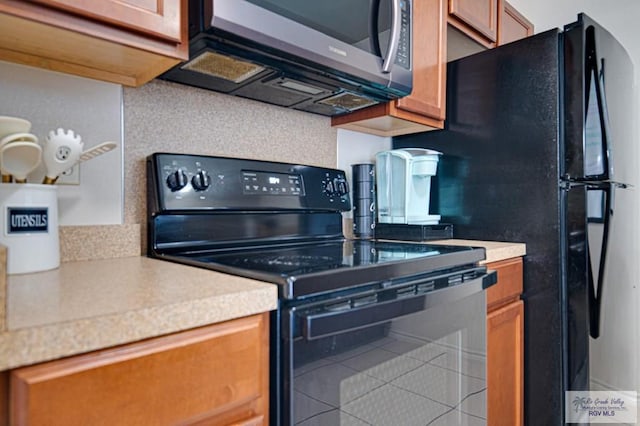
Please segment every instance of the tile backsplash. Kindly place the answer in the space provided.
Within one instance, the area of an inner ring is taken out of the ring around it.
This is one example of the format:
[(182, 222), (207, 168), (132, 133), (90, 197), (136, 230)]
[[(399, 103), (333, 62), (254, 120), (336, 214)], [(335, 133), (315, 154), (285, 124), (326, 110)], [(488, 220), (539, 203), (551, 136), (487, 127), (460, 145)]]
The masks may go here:
[(329, 118), (169, 82), (157, 79), (140, 88), (124, 88), (125, 179), (125, 224), (144, 223), (146, 211), (145, 186), (145, 158), (155, 152), (169, 152), (236, 157), (306, 164), (329, 167), (336, 167), (336, 129), (331, 127)]

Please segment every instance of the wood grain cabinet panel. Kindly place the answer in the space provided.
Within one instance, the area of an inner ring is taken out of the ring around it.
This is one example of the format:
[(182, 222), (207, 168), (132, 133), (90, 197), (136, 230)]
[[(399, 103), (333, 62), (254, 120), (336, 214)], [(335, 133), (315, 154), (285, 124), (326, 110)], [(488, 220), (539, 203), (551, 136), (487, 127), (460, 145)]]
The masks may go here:
[(266, 425), (268, 417), (269, 356), (268, 352), (268, 313), (253, 316), (109, 349), (13, 370), (10, 374), (10, 421), (17, 425), (166, 425), (179, 424), (222, 425)]
[(0, 0), (0, 60), (131, 86), (139, 86), (156, 77), (181, 61), (188, 59), (188, 39), (187, 0), (106, 0), (100, 1), (78, 0)]
[(487, 424), (494, 426), (517, 426), (523, 424), (523, 366), (524, 362), (523, 351), (523, 342), (524, 306), (522, 301), (517, 301), (489, 313), (487, 321), (487, 348), (488, 353), (487, 370), (487, 385), (488, 389), (487, 408)]
[(490, 47), (494, 46), (497, 39), (498, 25), (498, 0), (449, 0), (449, 14), (452, 19), (448, 21), (474, 39), (478, 39), (477, 33), (480, 35), (480, 41), (484, 41)]
[(521, 257), (518, 257), (490, 263), (486, 267), (491, 270), (496, 270), (498, 275), (496, 285), (491, 286), (487, 291), (487, 310), (490, 311), (508, 303), (519, 300), (523, 289), (523, 261)]
[(505, 0), (499, 0), (498, 36), (498, 45), (501, 45), (527, 37), (532, 35), (534, 31), (534, 25)]
[(9, 423), (9, 375), (8, 371), (2, 371), (0, 374), (0, 426), (7, 426)]
[(497, 283), (488, 289), (487, 296), (487, 424), (501, 426), (521, 426), (523, 422), (523, 416), (524, 390), (523, 386), (524, 350), (524, 305), (520, 298), (523, 287), (523, 259), (519, 257), (496, 262), (488, 263), (486, 268), (497, 271)]
[(180, 2), (175, 0), (103, 0), (99, 1), (91, 0), (31, 0), (46, 6), (56, 8), (82, 16), (119, 26), (172, 41), (181, 42), (180, 9)]

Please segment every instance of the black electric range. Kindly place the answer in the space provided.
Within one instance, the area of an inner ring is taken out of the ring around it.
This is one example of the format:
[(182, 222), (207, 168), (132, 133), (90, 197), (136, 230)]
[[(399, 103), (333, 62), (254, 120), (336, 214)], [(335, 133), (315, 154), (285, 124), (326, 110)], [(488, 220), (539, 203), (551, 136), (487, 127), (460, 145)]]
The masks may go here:
[[(375, 282), (388, 282), (404, 277), (439, 271), (453, 272), (475, 265), (485, 257), (484, 248), (421, 244), (406, 242), (346, 239), (342, 232), (342, 212), (350, 210), (349, 186), (343, 171), (302, 165), (231, 158), (157, 153), (148, 158), (148, 243), (150, 256), (279, 284), (282, 299), (291, 299), (348, 288)], [(463, 274), (451, 280), (465, 279)]]
[[(302, 165), (208, 156), (158, 153), (148, 157), (148, 256), (273, 283), (279, 287), (278, 308), (270, 313), (270, 424), (288, 426), (315, 419), (322, 424), (341, 424), (337, 417), (351, 418), (353, 406), (339, 402), (362, 391), (345, 388), (345, 383), (360, 383), (359, 373), (349, 368), (350, 377), (318, 385), (315, 379), (302, 373), (317, 365), (331, 366), (331, 371), (318, 377), (320, 381), (341, 377), (347, 370), (337, 359), (375, 347), (387, 356), (394, 353), (381, 349), (392, 342), (405, 348), (409, 345), (428, 352), (455, 349), (455, 359), (462, 359), (469, 353), (483, 362), (486, 306), (483, 290), (496, 282), (495, 274), (477, 263), (485, 257), (484, 248), (479, 248), (392, 241), (346, 239), (342, 231), (342, 212), (350, 210), (349, 186), (343, 171)], [(464, 380), (455, 378), (444, 392), (467, 397), (471, 391)], [(399, 414), (398, 419), (424, 412), (428, 399), (420, 400)], [(376, 400), (377, 389), (396, 393), (396, 388), (391, 385), (368, 390), (366, 397)], [(446, 403), (423, 419), (441, 415), (441, 409), (450, 409)], [(395, 370), (384, 362), (379, 366), (382, 372)], [(324, 395), (311, 395), (306, 391), (325, 389)], [(398, 361), (408, 359), (402, 354), (394, 354)], [(425, 362), (422, 368), (431, 369), (435, 366)]]

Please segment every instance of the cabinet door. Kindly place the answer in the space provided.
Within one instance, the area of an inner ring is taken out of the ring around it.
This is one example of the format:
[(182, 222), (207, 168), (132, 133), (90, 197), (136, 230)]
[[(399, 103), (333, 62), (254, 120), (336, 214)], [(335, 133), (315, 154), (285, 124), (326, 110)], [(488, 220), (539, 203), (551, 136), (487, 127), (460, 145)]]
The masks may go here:
[(414, 21), (420, 25), (414, 25), (413, 32), (413, 88), (411, 94), (397, 101), (397, 108), (403, 110), (418, 114), (438, 120), (445, 120), (446, 61), (446, 35), (447, 9), (446, 0), (424, 0), (414, 2)]
[(258, 315), (169, 335), (110, 349), (13, 370), (10, 377), (10, 414), (12, 424), (27, 425), (119, 425), (228, 424), (249, 425), (266, 424), (268, 417), (268, 371), (269, 365), (268, 342), (268, 313)]
[(146, 0), (108, 0), (100, 1), (66, 0), (0, 0), (0, 59), (22, 64), (129, 86), (139, 86), (151, 80), (188, 57), (187, 0), (154, 0), (152, 4)]
[(9, 425), (9, 375), (8, 371), (0, 372), (0, 426), (4, 426)]
[(517, 301), (489, 313), (487, 319), (487, 424), (494, 426), (517, 426), (523, 424), (523, 327), (524, 313), (522, 301)]
[(181, 15), (180, 1), (176, 0), (103, 0), (97, 1), (75, 0), (35, 0), (35, 2), (51, 7), (57, 8), (83, 16), (123, 27), (129, 29), (138, 31), (164, 39), (177, 42), (181, 42)]
[(533, 24), (529, 21), (507, 2), (503, 0), (499, 0), (498, 40), (498, 44), (501, 45), (527, 37), (533, 34), (534, 28)]
[(449, 0), (449, 14), (470, 27), (492, 42), (497, 41), (497, 21), (498, 17), (497, 10), (497, 0)]

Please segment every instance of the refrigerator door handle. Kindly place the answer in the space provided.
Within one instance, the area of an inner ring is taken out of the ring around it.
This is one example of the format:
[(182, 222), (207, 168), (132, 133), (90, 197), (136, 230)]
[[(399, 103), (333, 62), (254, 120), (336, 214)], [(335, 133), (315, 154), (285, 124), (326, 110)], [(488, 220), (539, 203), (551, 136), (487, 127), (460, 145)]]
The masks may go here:
[(595, 339), (600, 336), (600, 325), (602, 297), (604, 288), (604, 280), (608, 243), (610, 223), (610, 218), (613, 213), (612, 197), (614, 189), (614, 185), (607, 183), (588, 185), (586, 190), (595, 190), (602, 191), (604, 195), (603, 222), (603, 234), (602, 238), (597, 279), (594, 280), (591, 259), (591, 249), (587, 244), (588, 262), (588, 304), (589, 310), (590, 332), (591, 337)]
[[(614, 178), (610, 173), (612, 169), (612, 161), (610, 149), (610, 136), (608, 111), (605, 90), (605, 63), (603, 58), (599, 62), (596, 50), (595, 31), (593, 27), (589, 27), (586, 31), (585, 72), (585, 112), (585, 155), (589, 154), (585, 159), (585, 165), (584, 176), (578, 180), (610, 180)], [(590, 121), (593, 125), (592, 130), (588, 129)]]

